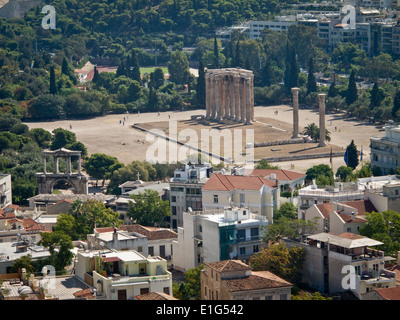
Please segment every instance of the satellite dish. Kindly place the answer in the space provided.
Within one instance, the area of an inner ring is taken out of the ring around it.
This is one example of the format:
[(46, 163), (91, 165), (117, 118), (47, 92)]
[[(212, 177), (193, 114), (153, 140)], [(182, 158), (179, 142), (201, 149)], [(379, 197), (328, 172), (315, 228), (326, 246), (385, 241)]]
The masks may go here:
[(188, 212), (193, 212), (192, 208), (190, 207), (188, 207), (187, 211), (188, 209)]

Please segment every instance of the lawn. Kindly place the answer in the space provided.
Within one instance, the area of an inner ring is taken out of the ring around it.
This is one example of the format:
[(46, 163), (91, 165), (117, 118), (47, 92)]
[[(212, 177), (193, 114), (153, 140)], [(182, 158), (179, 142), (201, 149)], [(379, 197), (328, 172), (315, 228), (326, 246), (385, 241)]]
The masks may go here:
[[(158, 68), (156, 67), (141, 67), (140, 70), (141, 75), (142, 75), (146, 73), (150, 74), (150, 73), (154, 71), (155, 68)], [(162, 71), (163, 69), (164, 74), (167, 74), (168, 72), (168, 68), (166, 67), (161, 67)]]

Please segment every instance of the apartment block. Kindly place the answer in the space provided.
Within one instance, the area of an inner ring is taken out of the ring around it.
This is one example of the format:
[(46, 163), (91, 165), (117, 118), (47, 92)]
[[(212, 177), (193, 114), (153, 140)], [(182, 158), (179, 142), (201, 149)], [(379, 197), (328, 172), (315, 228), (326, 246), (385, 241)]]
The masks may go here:
[(224, 209), (210, 210), (205, 210), (201, 212), (184, 212), (184, 224), (182, 228), (178, 228), (178, 239), (174, 243), (174, 268), (185, 271), (189, 269), (194, 268), (203, 263), (214, 262), (229, 259), (247, 259), (253, 254), (259, 251), (264, 245), (261, 236), (262, 227), (267, 225), (268, 221), (262, 216), (252, 213), (248, 208), (228, 207)]
[(170, 199), (169, 197), (171, 212), (171, 226), (173, 230), (176, 230), (183, 225), (183, 212), (187, 211), (190, 208), (195, 211), (202, 210), (202, 187), (213, 173), (213, 167), (209, 164), (201, 164), (197, 165), (185, 165), (174, 171), (174, 177), (170, 179), (169, 185), (170, 187)]
[(206, 264), (200, 275), (201, 287), (201, 300), (290, 300), (292, 284), (270, 272), (266, 271), (261, 271), (257, 272), (253, 271), (251, 267), (239, 260), (227, 260), (218, 262)]
[(382, 137), (371, 136), (370, 141), (371, 165), (372, 167), (376, 166), (381, 168), (383, 174), (388, 174), (392, 171), (395, 171), (400, 165), (400, 126), (390, 125), (385, 127), (385, 135)]
[(7, 174), (0, 174), (0, 209), (12, 204), (12, 190), (11, 179), (11, 175)]
[[(288, 240), (284, 240), (288, 246), (294, 245), (303, 248), (306, 253), (303, 268), (303, 277), (302, 281), (310, 287), (323, 293), (333, 294), (350, 290), (358, 299), (362, 299), (364, 294), (379, 288), (387, 288), (396, 286), (396, 282), (395, 273), (385, 268), (386, 262), (394, 259), (384, 255), (384, 252), (377, 248), (384, 243), (372, 239), (351, 233), (333, 234), (335, 233), (321, 233), (308, 236), (304, 242)], [(355, 274), (350, 275), (352, 269)]]

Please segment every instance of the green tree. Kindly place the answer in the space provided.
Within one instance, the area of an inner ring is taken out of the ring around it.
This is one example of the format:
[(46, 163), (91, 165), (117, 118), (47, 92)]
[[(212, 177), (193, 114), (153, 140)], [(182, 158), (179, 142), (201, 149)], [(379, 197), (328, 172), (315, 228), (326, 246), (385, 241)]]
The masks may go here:
[(333, 172), (330, 166), (325, 164), (318, 164), (320, 165), (315, 165), (307, 170), (306, 173), (306, 180), (311, 181), (314, 179), (316, 179), (320, 176), (325, 176), (330, 179), (328, 180), (332, 182), (333, 182)]
[(60, 148), (65, 147), (75, 142), (76, 142), (76, 134), (68, 130), (61, 128), (57, 128), (52, 131), (53, 135), (52, 143), (51, 144), (50, 149), (52, 150), (56, 150)]
[(9, 274), (10, 273), (17, 273), (21, 272), (22, 269), (25, 268), (27, 273), (31, 273), (35, 272), (35, 267), (33, 262), (32, 257), (29, 253), (28, 255), (20, 257), (21, 258), (15, 259), (10, 268)]
[(256, 164), (254, 168), (257, 169), (279, 169), (279, 167), (275, 165), (271, 165), (268, 161), (269, 160), (263, 159), (261, 160)]
[(358, 153), (357, 148), (354, 142), (354, 140), (351, 140), (351, 143), (347, 146), (346, 150), (347, 158), (347, 166), (353, 169), (353, 170), (358, 166), (359, 162)]
[(31, 106), (29, 109), (30, 114), (33, 118), (50, 119), (58, 119), (64, 117), (65, 113), (64, 108), (65, 98), (59, 95), (51, 94), (43, 94), (45, 95), (40, 95), (33, 99)]
[(345, 182), (352, 178), (353, 174), (353, 170), (351, 167), (345, 166), (341, 166), (337, 169), (336, 176), (338, 176), (340, 180), (341, 181)]
[(398, 110), (400, 110), (400, 91), (398, 88), (397, 90), (394, 97), (393, 101), (393, 105), (391, 113), (394, 120), (399, 119)]
[(190, 72), (189, 69), (189, 65), (187, 57), (185, 53), (177, 50), (171, 54), (171, 56), (170, 60), (168, 64), (168, 71), (170, 75), (170, 81), (175, 83), (178, 84), (184, 84), (188, 81)]
[(105, 154), (95, 153), (90, 156), (85, 162), (85, 169), (88, 174), (98, 180), (102, 180), (102, 186), (104, 186), (105, 180), (109, 178), (114, 171), (119, 169), (119, 168), (123, 167), (123, 164), (119, 162), (117, 158)]
[(40, 147), (45, 148), (49, 147), (52, 137), (51, 133), (48, 131), (42, 128), (31, 128), (29, 132), (29, 136), (33, 138), (33, 139)]
[(328, 92), (327, 97), (330, 98), (336, 97), (338, 95), (338, 91), (336, 87), (336, 83), (337, 82), (333, 81), (330, 86)]
[(51, 66), (50, 69), (50, 94), (54, 95), (57, 94), (58, 91), (57, 88), (55, 75), (55, 71), (53, 66)]
[(397, 252), (400, 251), (400, 213), (396, 212), (392, 210), (388, 210), (381, 213), (377, 212), (366, 213), (366, 218), (367, 222), (360, 229), (360, 234), (367, 237), (383, 242), (381, 249), (387, 254), (397, 258)]
[(129, 207), (127, 211), (127, 216), (134, 222), (146, 226), (152, 226), (156, 223), (159, 225), (164, 223), (166, 217), (170, 215), (169, 201), (165, 200), (161, 200), (157, 191), (147, 189), (142, 193), (135, 195), (131, 195), (131, 197), (136, 203), (129, 203)]
[(280, 219), (280, 218), (297, 219), (298, 213), (297, 206), (296, 206), (289, 202), (286, 202), (282, 204), (279, 209), (276, 209), (274, 213), (274, 222)]
[(185, 281), (182, 281), (179, 285), (173, 282), (173, 296), (180, 300), (199, 300), (201, 296), (201, 285), (200, 276), (202, 269), (203, 271), (204, 265), (202, 264), (197, 267), (190, 269), (184, 274)]
[(254, 271), (269, 271), (278, 276), (292, 283), (299, 283), (302, 277), (301, 270), (305, 260), (305, 252), (301, 247), (291, 246), (289, 249), (284, 243), (275, 244), (266, 249), (262, 249), (250, 257), (249, 264)]
[(308, 75), (307, 86), (307, 95), (311, 93), (312, 92), (317, 92), (317, 84), (314, 72), (315, 72), (314, 67), (314, 63), (313, 58), (310, 58), (309, 63)]
[(377, 82), (375, 82), (373, 87), (370, 92), (370, 108), (372, 109), (380, 107), (381, 103), (382, 103), (383, 97), (382, 93), (378, 86)]
[(205, 76), (205, 69), (202, 61), (200, 61), (199, 66), (199, 70), (197, 82), (196, 93), (197, 100), (200, 106), (205, 106), (206, 91)]
[(49, 233), (41, 233), (41, 239), (38, 243), (48, 249), (50, 253), (50, 264), (54, 267), (56, 271), (64, 271), (65, 267), (71, 264), (73, 256), (72, 248), (73, 250), (73, 244), (70, 236), (63, 232), (56, 231)]
[(217, 69), (220, 67), (219, 58), (219, 52), (218, 43), (216, 37), (214, 37), (214, 68)]
[(126, 65), (126, 75), (131, 79), (136, 81), (140, 83), (141, 79), (140, 68), (136, 52), (133, 50), (130, 56), (128, 57)]
[(346, 94), (346, 103), (348, 106), (355, 102), (358, 98), (357, 88), (355, 78), (355, 73), (353, 69), (350, 74), (348, 86)]

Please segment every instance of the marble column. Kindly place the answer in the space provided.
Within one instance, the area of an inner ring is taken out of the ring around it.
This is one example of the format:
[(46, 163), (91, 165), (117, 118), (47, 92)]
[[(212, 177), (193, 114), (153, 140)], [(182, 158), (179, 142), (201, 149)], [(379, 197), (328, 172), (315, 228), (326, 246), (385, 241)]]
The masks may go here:
[(229, 85), (228, 76), (224, 76), (223, 78), (223, 82), (224, 100), (224, 118), (227, 119), (229, 118)]
[(235, 101), (234, 82), (234, 78), (231, 74), (231, 76), (229, 76), (229, 93), (230, 98), (229, 109), (230, 107), (229, 118), (230, 120), (234, 120), (235, 118)]
[(251, 76), (250, 94), (250, 99), (251, 117), (251, 121), (253, 122), (255, 121), (254, 114), (254, 75)]
[(299, 88), (295, 87), (291, 89), (293, 98), (292, 102), (293, 106), (293, 134), (292, 138), (298, 138), (299, 132), (299, 102), (298, 98)]
[(325, 130), (326, 132), (325, 125), (325, 102), (326, 94), (318, 94), (319, 106), (319, 129), (320, 131), (319, 147), (324, 146), (326, 146), (325, 137)]
[(245, 124), (252, 124), (251, 115), (251, 80), (250, 78), (246, 78), (245, 81), (246, 100), (246, 120)]
[(246, 120), (246, 97), (245, 82), (244, 78), (240, 78), (240, 102), (241, 108), (240, 122), (243, 122), (243, 124)]
[(240, 94), (240, 77), (237, 75), (235, 75), (234, 78), (234, 85), (235, 91), (234, 89), (235, 95), (235, 113), (234, 120), (238, 122), (240, 121), (240, 105), (241, 101)]
[(44, 171), (42, 171), (46, 174), (47, 173), (47, 169), (46, 156), (43, 156), (43, 161)]
[(54, 159), (54, 171), (53, 169), (54, 174), (58, 174), (59, 172), (59, 158), (55, 156)]
[(223, 116), (223, 103), (222, 105), (223, 97), (223, 93), (221, 89), (222, 83), (222, 79), (217, 74), (216, 79), (216, 85), (214, 89), (216, 93), (216, 120), (218, 121), (222, 120)]
[(211, 115), (211, 103), (210, 84), (210, 77), (209, 73), (206, 73), (205, 76), (205, 83), (206, 89), (205, 87), (206, 93), (206, 119), (210, 119)]

